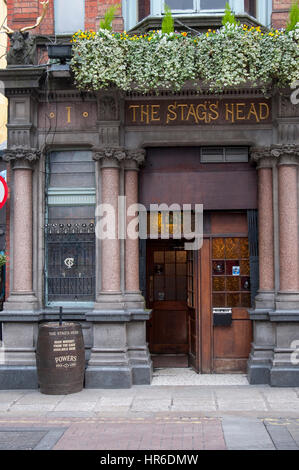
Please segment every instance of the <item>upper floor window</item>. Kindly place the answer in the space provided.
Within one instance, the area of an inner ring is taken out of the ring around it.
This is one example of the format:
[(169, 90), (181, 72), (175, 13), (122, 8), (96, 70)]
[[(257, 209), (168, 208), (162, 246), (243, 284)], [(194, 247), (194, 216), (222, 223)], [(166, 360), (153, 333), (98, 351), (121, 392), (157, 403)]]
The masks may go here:
[(192, 11), (190, 12), (205, 10), (224, 10), (225, 6), (227, 0), (199, 0), (201, 1), (195, 0), (167, 0), (166, 2), (169, 7), (174, 11)]
[[(226, 2), (228, 1), (235, 15), (241, 17), (247, 14), (257, 19), (258, 22), (266, 26), (270, 26), (271, 22), (272, 4), (272, 0), (124, 0), (122, 2), (124, 21), (125, 19), (125, 29), (129, 30), (135, 27), (137, 23), (149, 16), (156, 17), (163, 17), (165, 3), (170, 7), (174, 16), (179, 15), (195, 15), (202, 16), (211, 15), (220, 16), (224, 13)], [(157, 21), (152, 29), (157, 29)]]
[(54, 8), (55, 34), (72, 34), (80, 29), (84, 31), (85, 17), (85, 0), (54, 0)]
[(244, 2), (244, 6), (245, 12), (254, 17), (258, 16), (257, 15), (257, 0), (245, 0)]

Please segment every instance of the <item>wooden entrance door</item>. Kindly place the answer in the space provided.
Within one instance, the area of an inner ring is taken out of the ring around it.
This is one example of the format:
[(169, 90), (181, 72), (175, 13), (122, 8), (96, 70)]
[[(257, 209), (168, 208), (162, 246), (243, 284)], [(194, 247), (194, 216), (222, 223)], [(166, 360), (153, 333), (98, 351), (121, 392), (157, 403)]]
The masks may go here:
[(152, 309), (152, 316), (148, 324), (147, 332), (150, 352), (151, 352), (153, 363), (155, 367), (188, 367), (188, 353), (189, 349), (188, 332), (187, 280), (187, 253), (184, 249), (183, 245), (168, 240), (167, 242), (161, 241), (154, 241), (148, 242), (147, 251), (147, 304), (148, 308)]
[[(212, 215), (211, 226), (211, 235), (205, 238), (202, 248), (199, 253), (199, 259), (200, 271), (199, 276), (200, 304), (199, 308), (201, 337), (201, 372), (206, 373), (246, 372), (247, 364), (251, 346), (252, 336), (252, 323), (249, 318), (248, 309), (251, 305), (250, 256), (249, 252), (247, 218), (245, 214), (238, 214), (220, 213)], [(232, 308), (232, 321), (230, 326), (215, 326), (213, 322), (213, 308)]]

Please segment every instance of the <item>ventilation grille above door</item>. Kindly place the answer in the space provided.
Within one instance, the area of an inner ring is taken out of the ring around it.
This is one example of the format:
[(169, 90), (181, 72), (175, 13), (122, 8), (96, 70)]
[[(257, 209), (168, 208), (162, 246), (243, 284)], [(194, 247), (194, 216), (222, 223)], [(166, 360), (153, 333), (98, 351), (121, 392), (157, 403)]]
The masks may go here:
[(247, 147), (201, 147), (201, 163), (215, 163), (236, 162), (249, 162), (249, 152)]

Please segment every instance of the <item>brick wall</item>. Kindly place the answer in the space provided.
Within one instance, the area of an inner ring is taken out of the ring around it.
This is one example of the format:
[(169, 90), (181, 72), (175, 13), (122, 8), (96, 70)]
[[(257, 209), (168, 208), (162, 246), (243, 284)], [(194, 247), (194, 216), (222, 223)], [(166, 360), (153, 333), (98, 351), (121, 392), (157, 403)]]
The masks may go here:
[[(8, 26), (15, 30), (27, 26), (34, 25), (37, 19), (40, 15), (42, 11), (42, 7), (39, 0), (7, 0), (8, 18)], [(100, 21), (104, 16), (106, 9), (113, 5), (121, 4), (121, 0), (85, 0), (85, 28), (96, 30), (98, 27)], [(46, 35), (54, 33), (54, 0), (50, 0), (48, 10), (46, 16), (40, 26), (33, 31), (33, 34), (37, 34)], [(116, 31), (123, 31), (123, 19), (121, 15), (121, 8), (119, 8), (112, 28)]]
[(273, 4), (272, 23), (274, 27), (279, 28), (285, 27), (289, 16), (289, 10), (292, 4), (293, 0), (273, 0)]

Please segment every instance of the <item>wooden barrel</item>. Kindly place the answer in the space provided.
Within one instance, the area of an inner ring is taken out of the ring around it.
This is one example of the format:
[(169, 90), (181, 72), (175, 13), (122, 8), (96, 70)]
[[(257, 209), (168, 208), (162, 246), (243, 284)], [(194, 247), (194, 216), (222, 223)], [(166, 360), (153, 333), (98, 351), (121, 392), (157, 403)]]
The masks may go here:
[(36, 355), (38, 379), (41, 393), (52, 395), (69, 394), (78, 392), (82, 390), (83, 386), (85, 366), (85, 351), (81, 324), (65, 322), (61, 325), (50, 322), (52, 323), (44, 323), (39, 326), (39, 331)]

